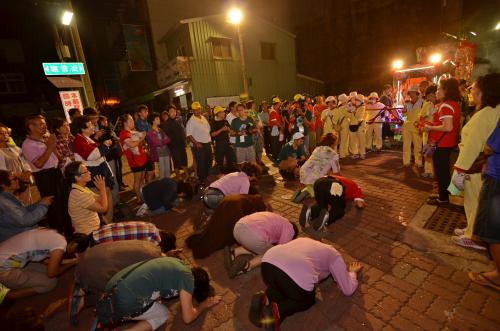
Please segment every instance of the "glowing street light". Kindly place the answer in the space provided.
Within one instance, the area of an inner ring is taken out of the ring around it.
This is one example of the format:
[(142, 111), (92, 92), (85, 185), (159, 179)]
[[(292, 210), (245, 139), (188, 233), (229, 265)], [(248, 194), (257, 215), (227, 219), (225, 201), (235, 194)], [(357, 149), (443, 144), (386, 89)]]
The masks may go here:
[(474, 36), (477, 36), (477, 33), (473, 31), (469, 31), (470, 34)]
[(495, 27), (495, 30), (500, 30), (500, 22), (498, 22)]
[(437, 53), (430, 55), (430, 59), (429, 59), (432, 64), (436, 64), (440, 62), (441, 62), (442, 58), (442, 54), (438, 53)]
[(243, 18), (243, 14), (241, 10), (236, 8), (232, 8), (234, 9), (229, 10), (227, 17), (228, 18), (228, 22), (235, 25), (239, 25), (241, 22)]
[(64, 11), (62, 18), (62, 24), (68, 26), (70, 25), (72, 20), (73, 14), (73, 12), (68, 11)]
[(399, 59), (394, 61), (393, 60), (392, 65), (393, 69), (398, 70), (396, 69), (401, 69), (403, 66), (403, 61)]
[(240, 52), (241, 61), (241, 65), (243, 84), (244, 94), (248, 96), (249, 90), (246, 70), (246, 66), (244, 52), (244, 48), (242, 35), (240, 30), (240, 26), (243, 18), (243, 14), (241, 10), (237, 8), (233, 8), (228, 11), (227, 18), (228, 22), (235, 25), (237, 29), (237, 33), (238, 37)]

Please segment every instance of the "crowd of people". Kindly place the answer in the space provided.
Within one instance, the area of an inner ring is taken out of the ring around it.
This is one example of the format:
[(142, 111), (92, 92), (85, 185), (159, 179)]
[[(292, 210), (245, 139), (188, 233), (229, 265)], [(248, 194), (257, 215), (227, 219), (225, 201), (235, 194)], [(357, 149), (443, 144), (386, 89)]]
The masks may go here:
[[(74, 323), (83, 307), (96, 306), (95, 329), (135, 320), (133, 330), (155, 330), (167, 320), (168, 310), (161, 300), (179, 296), (183, 322), (190, 323), (204, 310), (218, 303), (221, 298), (210, 294), (210, 280), (207, 272), (179, 258), (175, 235), (158, 229), (152, 223), (129, 220), (117, 222), (112, 211), (119, 201), (118, 192), (128, 188), (123, 181), (122, 155), (127, 162), (133, 177), (132, 189), (141, 215), (168, 212), (184, 213), (177, 204), (179, 196), (192, 196), (195, 190), (185, 193), (186, 177), (199, 189), (204, 211), (203, 220), (186, 241), (195, 259), (204, 258), (218, 250), (224, 249), (224, 265), (229, 277), (233, 278), (259, 267), (267, 289), (251, 297), (249, 318), (254, 325), (275, 331), (286, 317), (309, 308), (314, 304), (316, 285), (331, 275), (343, 293), (350, 296), (357, 289), (361, 264), (356, 262), (347, 265), (334, 247), (308, 238), (297, 238), (299, 231), (296, 225), (273, 211), (260, 194), (256, 181), (270, 169), (263, 162), (264, 151), (285, 181), (299, 181), (300, 187), (290, 199), (303, 204), (299, 220), (300, 227), (321, 231), (344, 216), (348, 202), (361, 209), (367, 207), (362, 190), (356, 182), (340, 175), (340, 160), (348, 157), (363, 160), (368, 152), (382, 152), (386, 138), (390, 143), (394, 140), (393, 119), (399, 120), (403, 144), (402, 165), (408, 168), (413, 160), (422, 177), (436, 177), (439, 193), (429, 197), (427, 203), (440, 206), (450, 203), (450, 195), (463, 194), (468, 227), (455, 230), (454, 242), (462, 246), (483, 249), (487, 246), (497, 268), (489, 273), (469, 273), (470, 278), (479, 284), (500, 289), (500, 216), (499, 212), (500, 162), (500, 113), (500, 74), (489, 74), (480, 78), (467, 90), (454, 78), (440, 79), (437, 85), (424, 81), (407, 89), (407, 100), (402, 107), (392, 107), (392, 86), (385, 86), (381, 98), (376, 91), (366, 96), (356, 92), (312, 99), (298, 93), (291, 102), (272, 95), (270, 107), (265, 100), (255, 109), (254, 101), (232, 102), (226, 108), (218, 105), (203, 112), (200, 102), (192, 102), (190, 117), (184, 118), (174, 105), (168, 105), (162, 113), (150, 113), (147, 105), (140, 105), (133, 114), (122, 114), (113, 126), (94, 108), (71, 109), (70, 120), (54, 119), (49, 132), (45, 117), (36, 114), (25, 119), (26, 137), (20, 148), (15, 144), (7, 127), (0, 123), (0, 299), (12, 300), (50, 291), (56, 286), (58, 276), (76, 264), (69, 315)], [(470, 100), (476, 109), (463, 116)], [(452, 167), (453, 151), (459, 146), (458, 158)], [(38, 202), (32, 201), (35, 186), (40, 197)], [(193, 157), (192, 167), (188, 167), (188, 150)]]

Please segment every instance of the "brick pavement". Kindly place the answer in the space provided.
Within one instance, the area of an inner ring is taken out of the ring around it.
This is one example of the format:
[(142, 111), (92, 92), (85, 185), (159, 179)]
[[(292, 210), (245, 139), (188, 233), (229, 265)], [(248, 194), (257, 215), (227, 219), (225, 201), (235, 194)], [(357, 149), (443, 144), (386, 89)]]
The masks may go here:
[[(331, 278), (319, 285), (316, 305), (311, 309), (288, 318), (282, 325), (282, 330), (411, 330), (415, 329), (434, 330), (500, 330), (500, 293), (473, 284), (468, 279), (465, 271), (454, 268), (436, 256), (413, 248), (405, 243), (403, 239), (409, 223), (433, 187), (432, 181), (419, 179), (411, 169), (403, 170), (400, 166), (400, 154), (396, 152), (385, 152), (376, 156), (370, 154), (366, 160), (358, 161), (347, 160), (342, 162), (342, 175), (356, 179), (366, 194), (367, 208), (362, 211), (351, 208), (343, 219), (330, 226), (326, 232), (319, 233), (309, 230), (300, 234), (330, 243), (340, 250), (347, 261), (360, 260), (364, 266), (358, 291), (351, 297), (342, 296)], [(215, 292), (223, 296), (222, 302), (202, 316), (190, 326), (185, 326), (178, 313), (179, 305), (175, 301), (170, 304), (171, 315), (168, 320), (165, 330), (257, 330), (247, 319), (250, 296), (256, 291), (264, 288), (258, 269), (233, 280), (229, 279), (224, 271), (222, 252), (218, 252), (206, 259), (194, 261), (189, 250), (185, 249), (183, 255), (187, 260), (207, 268), (214, 282)], [(261, 190), (276, 212), (288, 218), (297, 223), (301, 206), (284, 199), (295, 188), (295, 184), (286, 184), (278, 180), (275, 185), (261, 184)], [(191, 233), (193, 224), (200, 210), (196, 202), (187, 203), (189, 214), (180, 216), (169, 213), (156, 217), (152, 221), (160, 227), (177, 233), (179, 246), (183, 247), (185, 238)], [(78, 327), (69, 327), (64, 312), (58, 313), (46, 322), (47, 330), (88, 330), (93, 315), (90, 309), (82, 313)], [(63, 296), (70, 274), (66, 274), (55, 292), (19, 302), (14, 309), (30, 304), (41, 311), (47, 303)]]

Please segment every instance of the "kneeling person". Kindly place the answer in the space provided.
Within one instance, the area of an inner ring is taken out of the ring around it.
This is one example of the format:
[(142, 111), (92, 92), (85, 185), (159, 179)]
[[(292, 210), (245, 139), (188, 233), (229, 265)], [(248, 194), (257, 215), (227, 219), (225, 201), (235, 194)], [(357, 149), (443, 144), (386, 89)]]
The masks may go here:
[(11, 299), (17, 299), (51, 291), (57, 284), (57, 276), (61, 274), (72, 266), (77, 263), (77, 259), (73, 259), (63, 260), (64, 253), (72, 245), (67, 245), (65, 238), (54, 230), (43, 228), (37, 228), (17, 234), (0, 243), (0, 283), (12, 290), (6, 296)]
[(348, 270), (341, 255), (334, 247), (309, 238), (298, 238), (286, 244), (274, 246), (265, 253), (262, 259), (261, 270), (263, 280), (267, 286), (266, 291), (254, 294), (250, 308), (249, 318), (254, 325), (272, 330), (278, 329), (278, 325), (287, 317), (301, 311), (305, 311), (315, 304), (315, 289), (318, 283), (331, 275), (344, 295), (351, 296), (358, 287), (357, 273), (361, 270), (361, 264), (357, 262), (351, 263)]
[(291, 223), (285, 218), (275, 213), (266, 211), (251, 214), (240, 219), (235, 225), (233, 231), (234, 238), (241, 245), (234, 250), (227, 245), (225, 249), (225, 266), (231, 279), (238, 275), (246, 272), (260, 265), (263, 254), (272, 247), (277, 244), (285, 244), (298, 236), (298, 229), (295, 224)]
[(282, 176), (285, 180), (295, 180), (299, 175), (299, 167), (305, 162), (306, 158), (306, 154), (304, 148), (304, 143), (305, 139), (303, 134), (297, 131), (292, 137), (291, 141), (284, 145), (279, 154), (278, 159), (278, 163), (279, 171)]
[[(168, 317), (168, 308), (160, 302), (160, 298), (166, 299), (179, 296), (182, 316), (183, 321), (188, 324), (195, 320), (202, 311), (220, 302), (221, 296), (209, 297), (210, 286), (208, 273), (204, 270), (196, 267), (191, 269), (178, 259), (169, 257), (163, 257), (137, 263), (122, 270), (113, 276), (106, 286), (106, 293), (109, 300), (101, 299), (96, 305), (97, 320), (106, 326), (111, 319), (115, 320), (126, 321), (134, 320), (139, 321), (134, 328), (138, 330), (155, 330), (165, 323)], [(106, 301), (112, 305), (112, 315), (107, 308)], [(193, 307), (193, 297), (199, 304), (197, 308)]]

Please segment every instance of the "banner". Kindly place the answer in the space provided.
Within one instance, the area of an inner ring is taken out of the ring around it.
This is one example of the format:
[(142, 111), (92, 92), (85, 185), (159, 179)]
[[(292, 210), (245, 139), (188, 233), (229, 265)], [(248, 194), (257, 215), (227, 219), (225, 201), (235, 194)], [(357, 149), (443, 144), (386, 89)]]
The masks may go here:
[(79, 91), (75, 90), (73, 91), (61, 91), (59, 92), (61, 101), (63, 106), (65, 116), (68, 122), (71, 123), (68, 111), (73, 108), (77, 108), (81, 110), (82, 110), (82, 104), (80, 95)]
[(146, 27), (142, 25), (123, 24), (123, 30), (126, 47), (130, 69), (132, 71), (152, 71), (152, 62), (147, 38), (147, 34)]

